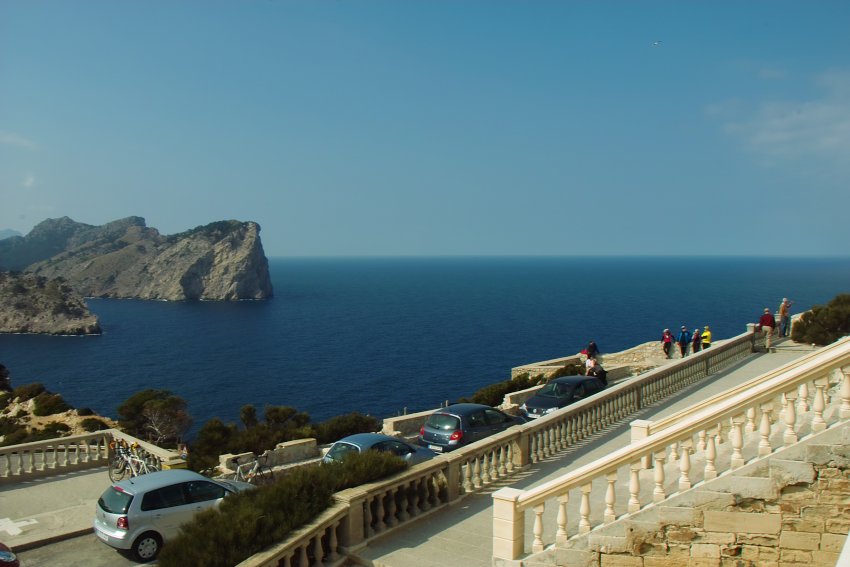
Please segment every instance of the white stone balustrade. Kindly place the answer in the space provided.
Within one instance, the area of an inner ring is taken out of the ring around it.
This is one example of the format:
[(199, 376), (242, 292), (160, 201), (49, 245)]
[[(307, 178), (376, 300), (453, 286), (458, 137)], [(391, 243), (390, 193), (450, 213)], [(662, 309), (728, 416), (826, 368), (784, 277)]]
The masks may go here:
[[(652, 503), (664, 500), (671, 492), (687, 490), (696, 484), (735, 468), (848, 418), (850, 353), (850, 338), (845, 338), (797, 362), (749, 381), (740, 387), (717, 396), (657, 423), (643, 422), (639, 425), (648, 435), (606, 457), (527, 491), (504, 488), (493, 494), (493, 561), (507, 563), (521, 559), (524, 553), (541, 551), (551, 544), (561, 545), (571, 537), (583, 534)], [(530, 548), (525, 547), (525, 510), (533, 510), (532, 542)], [(728, 426), (730, 449), (718, 457), (717, 445)], [(830, 408), (828, 390), (832, 385), (839, 392)], [(802, 404), (798, 399), (810, 394), (813, 399)], [(577, 522), (574, 526), (566, 522), (577, 513)], [(704, 448), (693, 442), (694, 438), (704, 439)], [(675, 461), (667, 456), (675, 447), (677, 456)], [(566, 507), (572, 501), (577, 510), (570, 512)], [(569, 419), (581, 421), (578, 415), (570, 414)], [(629, 498), (618, 499), (619, 492), (627, 494)], [(566, 429), (579, 427), (573, 420)], [(652, 464), (652, 470), (645, 470), (647, 462)], [(785, 399), (781, 417), (777, 415)], [(753, 423), (748, 429), (748, 414)], [(834, 385), (829, 382), (832, 376), (836, 377)]]

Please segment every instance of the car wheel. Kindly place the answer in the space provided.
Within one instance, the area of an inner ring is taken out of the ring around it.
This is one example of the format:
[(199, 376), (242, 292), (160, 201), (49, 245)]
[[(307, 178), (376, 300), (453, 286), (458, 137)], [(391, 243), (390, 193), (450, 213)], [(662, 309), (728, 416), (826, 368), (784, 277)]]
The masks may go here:
[(146, 532), (139, 536), (135, 541), (133, 545), (132, 550), (135, 559), (141, 562), (147, 562), (156, 558), (162, 546), (162, 541), (159, 535), (153, 532)]

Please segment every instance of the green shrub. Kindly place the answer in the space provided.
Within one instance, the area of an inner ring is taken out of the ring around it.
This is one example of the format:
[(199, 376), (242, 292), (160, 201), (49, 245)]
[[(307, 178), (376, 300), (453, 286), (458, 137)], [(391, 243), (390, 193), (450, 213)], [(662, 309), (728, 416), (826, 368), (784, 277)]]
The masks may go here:
[(189, 565), (207, 567), (226, 567), (235, 565), (272, 544), (285, 540), (292, 531), (311, 521), (330, 505), (335, 491), (352, 486), (374, 481), (406, 469), (406, 463), (393, 455), (369, 452), (363, 455), (352, 455), (339, 464), (314, 467), (301, 467), (271, 485), (230, 496), (216, 509), (211, 509), (196, 515), (190, 523), (183, 526), (178, 536), (164, 547), (158, 563), (163, 567)]
[(526, 389), (536, 385), (540, 383), (541, 377), (530, 377), (528, 373), (523, 373), (511, 379), (503, 382), (486, 386), (475, 392), (471, 398), (461, 398), (459, 402), (469, 402), (493, 406), (498, 406), (503, 403), (505, 395), (514, 392)]
[(355, 412), (347, 414), (333, 417), (315, 426), (315, 435), (318, 444), (330, 443), (352, 434), (374, 432), (380, 430), (381, 426), (381, 421), (373, 416), (368, 416)]
[(48, 434), (58, 435), (62, 435), (67, 433), (71, 431), (71, 428), (67, 424), (59, 422), (53, 422), (45, 425), (43, 431)]
[(80, 423), (81, 427), (87, 432), (93, 432), (102, 430), (109, 429), (109, 425), (99, 418), (89, 417), (90, 418), (83, 419)]
[(52, 394), (46, 391), (37, 395), (34, 399), (33, 415), (38, 416), (42, 416), (53, 415), (65, 412), (71, 408), (64, 400), (60, 394)]
[(36, 397), (36, 396), (45, 391), (44, 385), (40, 383), (32, 383), (34, 384), (23, 385), (18, 387), (13, 390), (12, 395), (13, 398), (17, 398), (19, 402), (26, 401)]
[(88, 407), (84, 407), (82, 408), (77, 409), (77, 415), (82, 417), (87, 416), (91, 416), (95, 415), (95, 411)]
[(0, 391), (0, 408), (4, 408), (8, 406), (12, 399), (11, 393), (4, 391)]
[(16, 412), (14, 416), (16, 418), (20, 418), (25, 417), (30, 414), (29, 413), (26, 409), (22, 408), (19, 408), (17, 412)]
[(575, 363), (566, 365), (560, 368), (554, 373), (547, 378), (547, 381), (560, 377), (567, 376), (571, 376), (580, 375), (584, 374), (586, 369), (584, 364), (579, 363)]
[(825, 306), (817, 305), (813, 307), (811, 311), (804, 313), (793, 326), (791, 339), (797, 342), (810, 343), (824, 346), (850, 334), (850, 294), (839, 294)]

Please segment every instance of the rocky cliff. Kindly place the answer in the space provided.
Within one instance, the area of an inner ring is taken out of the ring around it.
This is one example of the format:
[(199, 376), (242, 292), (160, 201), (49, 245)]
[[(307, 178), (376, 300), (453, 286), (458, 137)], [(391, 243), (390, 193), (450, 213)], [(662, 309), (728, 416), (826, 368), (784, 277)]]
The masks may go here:
[(100, 334), (98, 318), (90, 313), (82, 297), (61, 280), (56, 279), (52, 280), (31, 274), (22, 274), (0, 273), (0, 333), (34, 333), (67, 335)]
[(260, 227), (255, 222), (222, 221), (199, 227), (179, 234), (166, 236), (147, 226), (141, 217), (130, 217), (99, 226), (86, 225), (65, 217), (58, 219), (49, 219), (36, 226), (28, 235), (0, 240), (0, 270), (20, 270), (49, 278), (61, 277), (83, 296), (168, 300), (232, 300), (269, 298), (273, 293), (266, 260), (259, 235)]

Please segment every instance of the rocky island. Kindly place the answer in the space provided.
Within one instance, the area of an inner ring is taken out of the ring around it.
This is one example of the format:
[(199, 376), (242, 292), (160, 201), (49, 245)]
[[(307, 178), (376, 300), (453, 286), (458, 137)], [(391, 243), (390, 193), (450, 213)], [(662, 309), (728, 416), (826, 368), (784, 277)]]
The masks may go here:
[(49, 280), (45, 277), (32, 274), (6, 273), (0, 272), (0, 333), (31, 333), (69, 335), (100, 334), (100, 326), (97, 316), (90, 313), (82, 297), (61, 279)]
[(173, 235), (161, 235), (157, 229), (148, 227), (142, 217), (129, 217), (98, 226), (75, 222), (67, 217), (44, 220), (25, 236), (15, 236), (0, 240), (0, 271), (19, 271), (52, 280), (58, 278), (83, 296), (159, 300), (222, 300), (265, 299), (272, 296), (272, 286), (257, 223), (231, 220), (216, 222)]

